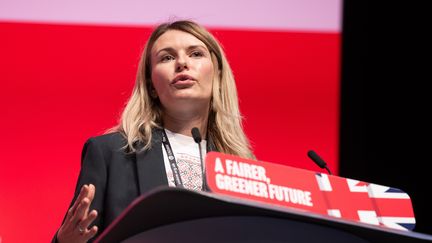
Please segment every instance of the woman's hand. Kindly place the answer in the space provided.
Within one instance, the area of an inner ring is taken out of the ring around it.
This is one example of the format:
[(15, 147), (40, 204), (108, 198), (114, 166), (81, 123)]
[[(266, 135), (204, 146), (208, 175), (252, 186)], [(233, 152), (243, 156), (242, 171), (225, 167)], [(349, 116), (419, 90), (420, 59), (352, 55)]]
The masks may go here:
[(94, 197), (95, 191), (95, 186), (91, 184), (89, 185), (83, 185), (80, 192), (72, 207), (69, 209), (63, 224), (60, 228), (57, 234), (57, 240), (59, 243), (76, 242), (86, 242), (90, 239), (96, 235), (98, 229), (97, 226), (93, 226), (92, 228), (88, 229), (89, 225), (96, 219), (97, 215), (97, 211), (93, 210), (89, 213), (89, 208)]

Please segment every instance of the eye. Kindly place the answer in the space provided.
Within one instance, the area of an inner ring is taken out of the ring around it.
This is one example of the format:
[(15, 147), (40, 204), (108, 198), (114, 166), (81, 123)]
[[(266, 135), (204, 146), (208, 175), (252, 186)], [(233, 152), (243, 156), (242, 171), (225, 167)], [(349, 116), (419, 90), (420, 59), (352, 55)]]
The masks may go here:
[(194, 51), (189, 55), (192, 57), (200, 57), (204, 56), (204, 53), (201, 51), (196, 50)]
[(162, 62), (167, 62), (175, 59), (174, 58), (172, 55), (165, 55), (161, 57), (160, 60)]

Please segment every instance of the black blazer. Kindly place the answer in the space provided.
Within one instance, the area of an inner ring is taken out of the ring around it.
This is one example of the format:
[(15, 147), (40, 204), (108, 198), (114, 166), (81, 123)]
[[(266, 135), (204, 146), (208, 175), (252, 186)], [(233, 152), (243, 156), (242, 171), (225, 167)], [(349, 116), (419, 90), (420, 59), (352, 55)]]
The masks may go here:
[[(93, 184), (96, 189), (94, 198), (89, 210), (94, 209), (98, 211), (98, 216), (92, 225), (98, 225), (98, 235), (135, 199), (141, 195), (159, 186), (168, 186), (167, 177), (163, 158), (161, 134), (161, 129), (153, 129), (152, 136), (151, 149), (135, 153), (126, 154), (123, 148), (127, 143), (124, 137), (118, 132), (95, 137), (88, 139), (83, 148), (82, 153), (81, 170), (78, 179), (73, 199), (70, 205), (70, 208), (75, 201), (83, 184)], [(212, 141), (208, 140), (207, 151), (214, 151), (215, 147)], [(57, 241), (55, 236), (53, 242)], [(141, 144), (138, 148), (142, 148)]]

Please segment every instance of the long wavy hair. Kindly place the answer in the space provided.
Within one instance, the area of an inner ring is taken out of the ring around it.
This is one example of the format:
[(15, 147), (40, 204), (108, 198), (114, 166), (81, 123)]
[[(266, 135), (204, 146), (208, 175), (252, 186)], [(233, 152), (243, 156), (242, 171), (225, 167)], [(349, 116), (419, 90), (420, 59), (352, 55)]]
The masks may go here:
[(158, 98), (153, 98), (151, 94), (152, 89), (151, 74), (151, 51), (154, 44), (161, 35), (170, 30), (178, 30), (191, 34), (204, 43), (209, 50), (215, 71), (213, 82), (211, 102), (207, 127), (207, 135), (213, 142), (219, 152), (235, 155), (246, 158), (255, 158), (251, 149), (249, 141), (244, 132), (242, 125), (242, 117), (239, 110), (237, 91), (232, 71), (220, 45), (213, 35), (200, 25), (194, 22), (185, 20), (160, 24), (156, 27), (149, 38), (142, 53), (138, 67), (135, 85), (131, 95), (123, 111), (119, 124), (115, 127), (109, 130), (111, 132), (115, 131), (121, 133), (127, 141), (126, 150), (133, 152), (137, 151), (137, 142), (144, 143), (143, 149), (151, 148), (152, 130), (156, 128), (161, 128), (162, 124), (162, 107)]

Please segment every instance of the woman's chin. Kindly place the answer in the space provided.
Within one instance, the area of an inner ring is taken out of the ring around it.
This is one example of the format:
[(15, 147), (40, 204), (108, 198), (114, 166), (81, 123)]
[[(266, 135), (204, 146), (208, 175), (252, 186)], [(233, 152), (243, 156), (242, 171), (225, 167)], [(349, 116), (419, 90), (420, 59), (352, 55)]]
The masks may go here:
[(196, 90), (192, 89), (179, 89), (181, 90), (176, 90), (173, 95), (173, 100), (186, 100), (197, 101), (210, 100), (211, 94), (205, 95), (202, 94), (202, 92), (197, 92)]
[(171, 107), (176, 110), (185, 110), (189, 109), (194, 110), (202, 108), (203, 109), (207, 109), (209, 104), (210, 104), (210, 96), (206, 97), (204, 97), (201, 95), (189, 93), (183, 92), (185, 93), (178, 93), (174, 96), (168, 101), (162, 103), (164, 107)]

